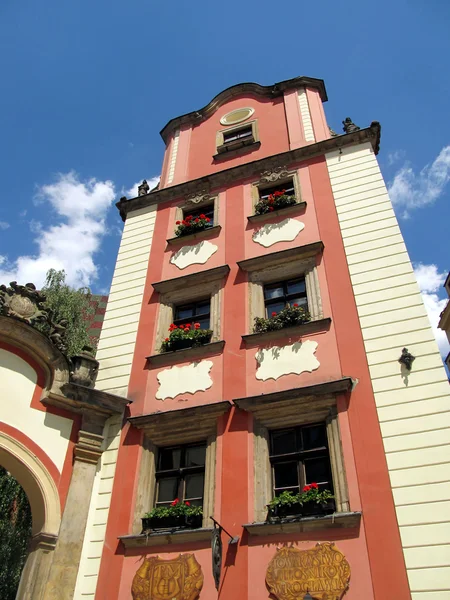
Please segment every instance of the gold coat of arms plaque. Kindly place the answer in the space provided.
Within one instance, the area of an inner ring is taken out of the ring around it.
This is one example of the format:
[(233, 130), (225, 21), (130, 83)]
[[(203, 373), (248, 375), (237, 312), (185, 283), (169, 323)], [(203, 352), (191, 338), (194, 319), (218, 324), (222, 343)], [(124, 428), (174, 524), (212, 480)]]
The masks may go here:
[(350, 566), (344, 555), (335, 547), (334, 543), (327, 542), (321, 544), (317, 544), (315, 548), (308, 550), (299, 550), (293, 547), (284, 547), (278, 550), (276, 554), (269, 563), (266, 575), (266, 583), (271, 593), (279, 600), (302, 600), (308, 591), (314, 600), (341, 600), (348, 588), (350, 577)]
[(203, 585), (203, 574), (200, 565), (193, 554), (180, 554), (177, 558), (166, 560), (156, 557), (147, 558), (135, 574), (132, 584), (132, 600), (197, 600)]

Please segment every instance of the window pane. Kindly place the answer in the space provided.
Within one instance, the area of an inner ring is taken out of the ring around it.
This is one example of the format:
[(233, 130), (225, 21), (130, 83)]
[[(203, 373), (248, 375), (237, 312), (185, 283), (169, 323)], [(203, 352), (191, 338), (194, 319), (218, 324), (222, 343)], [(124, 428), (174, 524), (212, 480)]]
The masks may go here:
[(192, 306), (182, 306), (176, 308), (176, 319), (179, 320), (189, 318), (193, 316), (194, 312), (194, 307)]
[(271, 443), (272, 447), (271, 454), (276, 455), (291, 453), (297, 451), (296, 444), (296, 434), (295, 429), (286, 430), (274, 431), (271, 432)]
[(185, 467), (204, 466), (205, 464), (206, 448), (203, 444), (203, 446), (198, 446), (190, 447), (186, 448), (185, 461)]
[(175, 448), (163, 448), (159, 450), (159, 466), (158, 470), (161, 471), (167, 470), (176, 469), (180, 468), (181, 452), (181, 447)]
[(178, 491), (178, 478), (160, 478), (158, 482), (158, 487), (157, 502), (168, 502), (173, 501), (177, 497)]
[(302, 428), (303, 446), (306, 451), (307, 450), (327, 446), (327, 442), (326, 427), (321, 424), (313, 426), (309, 427)]
[(273, 465), (275, 478), (275, 488), (286, 488), (291, 487), (298, 486), (298, 480), (297, 461), (288, 461), (290, 462), (277, 463)]
[(266, 313), (267, 319), (271, 317), (273, 312), (278, 313), (285, 308), (285, 303), (284, 301), (282, 302), (275, 302), (267, 305), (266, 308)]
[(296, 304), (300, 307), (308, 308), (307, 307), (307, 299), (303, 297), (304, 298), (300, 297), (301, 298), (294, 298), (289, 300), (288, 304), (292, 307), (295, 303)]
[(207, 317), (195, 317), (195, 322), (197, 322), (200, 324), (200, 328), (203, 329), (209, 329), (210, 327), (210, 320), (209, 316)]
[(327, 456), (322, 458), (308, 459), (304, 461), (306, 483), (329, 484), (331, 477), (330, 479), (329, 461)]
[(268, 286), (264, 286), (264, 296), (266, 300), (267, 300), (279, 297), (284, 295), (284, 293), (283, 286), (280, 286), (280, 284), (273, 284), (275, 285)]
[(197, 304), (196, 307), (195, 314), (198, 315), (202, 315), (209, 314), (210, 312), (210, 300), (203, 302)]
[(294, 294), (298, 294), (307, 292), (306, 291), (305, 279), (299, 279), (287, 282), (287, 292), (289, 295)]
[(294, 195), (294, 190), (293, 181), (291, 180), (276, 186), (269, 187), (259, 190), (259, 198), (264, 199), (270, 195), (276, 192), (281, 192), (284, 190), (286, 195)]
[(185, 499), (198, 498), (202, 498), (204, 491), (204, 474), (200, 473), (186, 476), (185, 481)]

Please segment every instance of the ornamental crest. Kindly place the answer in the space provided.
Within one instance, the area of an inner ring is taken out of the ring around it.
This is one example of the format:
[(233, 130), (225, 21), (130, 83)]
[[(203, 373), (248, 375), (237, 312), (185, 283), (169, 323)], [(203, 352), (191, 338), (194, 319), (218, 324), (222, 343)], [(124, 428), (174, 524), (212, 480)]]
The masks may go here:
[(135, 574), (132, 584), (132, 600), (197, 600), (203, 585), (203, 574), (200, 565), (193, 554), (181, 554), (176, 558), (169, 560), (160, 559), (159, 556), (147, 558)]
[(192, 204), (196, 205), (210, 200), (211, 199), (211, 195), (210, 195), (208, 190), (207, 189), (203, 189), (195, 192), (191, 194), (186, 197), (186, 204)]
[(261, 173), (260, 179), (260, 183), (264, 184), (265, 183), (270, 183), (275, 182), (281, 179), (288, 177), (290, 173), (286, 166), (280, 166), (271, 170), (267, 170)]
[(66, 322), (62, 320), (58, 323), (53, 321), (53, 314), (51, 310), (45, 306), (46, 296), (38, 291), (32, 282), (25, 285), (18, 285), (15, 281), (10, 283), (10, 288), (0, 284), (0, 316), (11, 317), (24, 322), (32, 326), (40, 331), (49, 338), (52, 343), (63, 353), (66, 351), (65, 338), (65, 332)]
[(317, 544), (315, 548), (303, 551), (293, 547), (284, 547), (279, 549), (269, 564), (266, 574), (266, 583), (271, 593), (279, 600), (302, 600), (308, 591), (314, 600), (341, 600), (348, 589), (350, 577), (350, 566), (345, 557), (336, 547), (333, 543), (327, 542), (322, 544)]

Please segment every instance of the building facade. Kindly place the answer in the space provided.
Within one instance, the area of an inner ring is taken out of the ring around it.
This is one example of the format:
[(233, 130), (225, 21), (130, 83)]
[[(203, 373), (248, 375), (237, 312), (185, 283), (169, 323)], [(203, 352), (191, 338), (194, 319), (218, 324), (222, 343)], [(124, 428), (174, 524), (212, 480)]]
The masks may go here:
[[(439, 328), (444, 330), (450, 343), (450, 299), (449, 301), (445, 308), (440, 315)], [(450, 272), (447, 276), (444, 286), (447, 293), (450, 298)], [(446, 363), (450, 371), (450, 353), (446, 356)]]
[[(110, 409), (82, 523), (75, 558), (76, 579), (59, 588), (59, 596), (22, 596), (109, 600), (280, 599), (444, 600), (450, 593), (450, 411), (448, 383), (402, 237), (376, 158), (381, 140), (378, 122), (361, 129), (346, 118), (342, 136), (329, 130), (322, 105), (327, 99), (323, 80), (300, 77), (266, 87), (246, 83), (224, 90), (202, 109), (171, 120), (160, 133), (166, 145), (160, 184), (153, 192), (143, 183), (138, 197), (117, 203), (125, 225), (97, 353), (100, 367), (94, 391)], [(185, 509), (187, 503), (203, 516), (185, 519), (183, 528), (160, 520), (143, 527), (142, 517), (154, 508)], [(276, 498), (316, 491), (334, 495), (328, 502), (276, 507)]]

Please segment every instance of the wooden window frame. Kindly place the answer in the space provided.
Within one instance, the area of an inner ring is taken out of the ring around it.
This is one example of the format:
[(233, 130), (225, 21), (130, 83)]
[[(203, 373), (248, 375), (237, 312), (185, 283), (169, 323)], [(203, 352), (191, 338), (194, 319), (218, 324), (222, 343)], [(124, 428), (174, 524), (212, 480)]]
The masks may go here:
[[(211, 195), (206, 193), (195, 196), (193, 199), (187, 199), (179, 205), (177, 206), (175, 214), (175, 221), (181, 221), (189, 214), (198, 210), (203, 210), (208, 207), (213, 206), (213, 223), (211, 227), (207, 228), (207, 230), (219, 225), (219, 195)], [(174, 231), (176, 227), (176, 222), (174, 225)]]
[[(252, 145), (260, 141), (257, 121), (255, 118), (254, 120), (248, 121), (227, 127), (226, 129), (220, 130), (216, 133), (216, 149), (217, 155), (225, 155), (230, 152)], [(239, 131), (251, 127), (252, 131), (252, 135), (247, 137), (242, 140), (238, 140), (230, 142), (225, 142), (224, 136), (227, 134)]]
[(213, 332), (210, 342), (215, 342), (221, 340), (221, 313), (223, 282), (224, 277), (229, 271), (228, 265), (211, 269), (165, 281), (153, 285), (154, 289), (160, 293), (160, 299), (154, 349), (157, 354), (163, 341), (167, 336), (169, 327), (173, 320), (175, 313), (175, 306), (205, 299), (210, 296), (210, 328)]
[(138, 481), (135, 495), (134, 515), (132, 529), (133, 534), (140, 534), (142, 529), (141, 519), (143, 515), (154, 507), (156, 494), (156, 471), (158, 448), (189, 444), (199, 442), (206, 442), (205, 472), (203, 503), (203, 528), (213, 526), (210, 517), (214, 515), (215, 495), (217, 429), (217, 419), (230, 409), (231, 405), (227, 400), (209, 405), (175, 410), (164, 413), (156, 413), (128, 418), (131, 425), (138, 429), (143, 431)]
[[(209, 326), (205, 329), (210, 329), (211, 319), (211, 303), (210, 298), (201, 299), (187, 303), (177, 304), (174, 306), (173, 323), (179, 326), (181, 324), (189, 324), (193, 328), (196, 321), (200, 318), (208, 316), (209, 320)], [(200, 314), (195, 314), (191, 317), (177, 318), (177, 311), (181, 308), (194, 307), (194, 313), (196, 312), (195, 307), (199, 304), (205, 304), (207, 300), (209, 303), (209, 312)]]
[[(270, 431), (286, 427), (306, 425), (316, 421), (315, 415), (311, 418), (308, 413), (286, 414), (286, 422), (280, 424), (280, 412), (274, 408), (273, 414), (260, 419), (255, 414), (254, 431), (254, 499), (255, 520), (262, 523), (265, 519), (267, 514), (267, 505), (273, 497), (272, 482), (272, 472), (270, 458)], [(338, 417), (337, 411), (334, 399), (329, 399), (329, 406), (325, 411), (325, 419), (326, 427), (332, 479), (336, 505), (336, 512), (349, 512), (350, 509)]]
[(302, 203), (299, 179), (297, 170), (291, 170), (283, 169), (275, 179), (270, 180), (270, 175), (267, 181), (264, 176), (259, 180), (251, 184), (252, 208), (252, 214), (254, 214), (256, 205), (260, 200), (260, 192), (269, 189), (276, 187), (281, 189), (292, 182), (296, 201), (296, 205)]
[[(306, 284), (305, 277), (302, 276), (291, 279), (291, 278), (276, 282), (272, 282), (271, 284), (267, 283), (263, 285), (264, 302), (265, 310), (265, 315), (267, 318), (271, 317), (269, 307), (274, 304), (279, 303), (283, 300), (285, 307), (289, 305), (292, 300), (297, 298), (303, 294), (301, 293), (289, 293), (287, 289), (287, 285), (291, 282), (295, 282), (297, 280), (301, 280), (305, 282), (305, 288)], [(269, 285), (277, 285), (278, 287), (282, 287), (284, 292), (282, 296), (280, 296), (268, 299), (265, 296), (265, 288)], [(304, 298), (306, 299), (306, 310), (308, 310), (308, 299), (306, 289), (304, 293)], [(305, 306), (303, 303), (301, 307)]]
[[(201, 498), (203, 508), (205, 475), (206, 467), (206, 450), (207, 446), (206, 442), (201, 441), (199, 442), (193, 442), (186, 444), (181, 444), (159, 447), (156, 458), (156, 465), (158, 465), (160, 458), (160, 454), (162, 450), (169, 450), (180, 449), (182, 458), (185, 458), (186, 449), (193, 447), (205, 446), (205, 464), (201, 466), (191, 467), (181, 466), (177, 469), (163, 470), (155, 468), (155, 491), (154, 506), (166, 506), (177, 498), (181, 501), (189, 501), (198, 500), (198, 498), (186, 498), (185, 492), (186, 488), (186, 476), (193, 474), (203, 474), (203, 494)], [(159, 480), (176, 477), (179, 480), (177, 494), (171, 501), (164, 501), (158, 500), (159, 486)]]
[(307, 303), (312, 322), (323, 318), (323, 310), (318, 277), (317, 266), (319, 259), (319, 254), (323, 248), (321, 241), (306, 246), (270, 254), (240, 262), (239, 267), (248, 272), (249, 292), (249, 315), (248, 330), (253, 332), (255, 317), (266, 317), (264, 298), (264, 285), (301, 277), (305, 277)]

